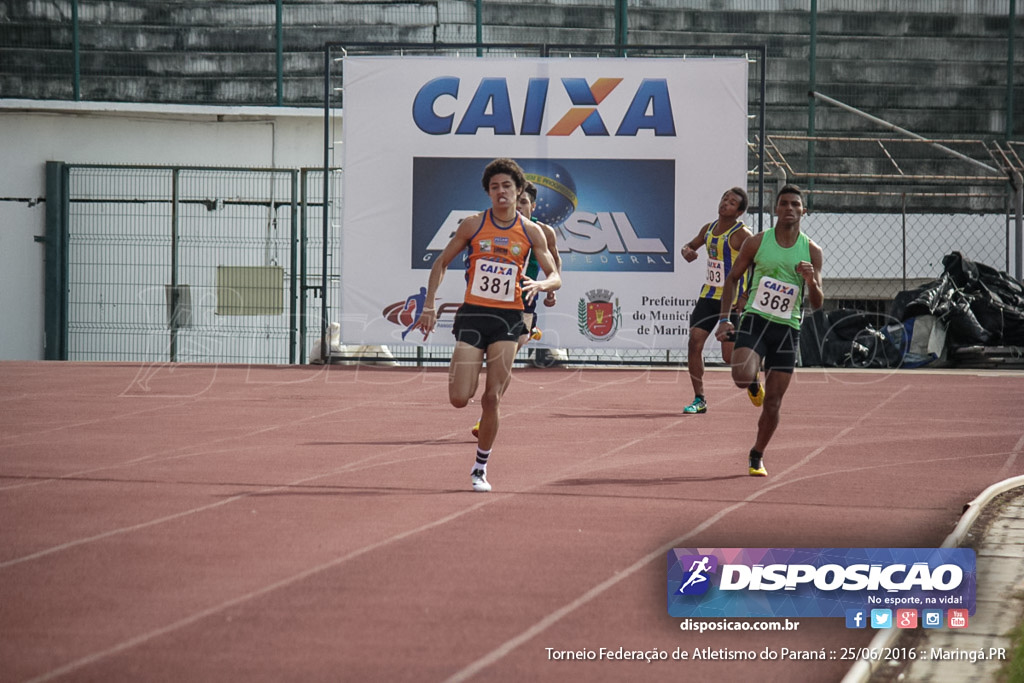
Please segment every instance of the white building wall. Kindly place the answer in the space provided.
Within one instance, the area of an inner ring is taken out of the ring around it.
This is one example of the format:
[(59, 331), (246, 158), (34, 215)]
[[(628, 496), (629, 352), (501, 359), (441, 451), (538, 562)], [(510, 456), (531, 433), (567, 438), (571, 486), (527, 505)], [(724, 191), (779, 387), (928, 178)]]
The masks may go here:
[(44, 244), (35, 240), (45, 233), (45, 165), (48, 160), (79, 164), (126, 164), (282, 168), (321, 167), (323, 163), (323, 110), (295, 108), (212, 107), (0, 100), (0, 139), (2, 143), (0, 171), (0, 360), (41, 360), (44, 356)]

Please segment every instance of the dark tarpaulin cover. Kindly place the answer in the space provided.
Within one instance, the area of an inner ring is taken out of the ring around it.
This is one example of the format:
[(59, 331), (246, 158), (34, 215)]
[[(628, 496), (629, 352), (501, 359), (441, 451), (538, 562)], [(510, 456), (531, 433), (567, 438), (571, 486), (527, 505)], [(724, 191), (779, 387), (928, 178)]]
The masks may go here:
[(806, 317), (801, 328), (800, 352), (803, 366), (822, 365), (828, 367), (898, 367), (903, 363), (909, 341), (907, 335), (914, 325), (903, 325), (920, 316), (935, 316), (946, 329), (946, 343), (951, 348), (967, 346), (1024, 346), (1024, 286), (1006, 273), (970, 260), (957, 251), (943, 257), (944, 271), (938, 278), (915, 289), (901, 292), (895, 297), (889, 315), (891, 324), (880, 330), (873, 328), (870, 315), (858, 311), (842, 309), (828, 313), (817, 311)]

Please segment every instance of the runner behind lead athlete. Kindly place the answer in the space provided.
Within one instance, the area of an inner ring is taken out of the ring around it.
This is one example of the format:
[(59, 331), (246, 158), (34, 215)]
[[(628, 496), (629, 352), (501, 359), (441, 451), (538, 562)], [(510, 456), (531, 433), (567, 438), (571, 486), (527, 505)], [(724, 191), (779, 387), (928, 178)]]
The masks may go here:
[(764, 452), (779, 423), (780, 407), (796, 366), (803, 299), (806, 293), (812, 309), (821, 308), (824, 300), (821, 276), (823, 251), (801, 231), (801, 220), (804, 213), (801, 190), (796, 185), (785, 185), (778, 193), (776, 203), (776, 227), (747, 239), (743, 245), (723, 288), (722, 302), (716, 336), (722, 341), (735, 329), (729, 317), (730, 302), (742, 275), (752, 265), (754, 269), (749, 298), (739, 325), (733, 354), (732, 377), (737, 387), (746, 389), (751, 398), (760, 394), (759, 369), (763, 360), (765, 369), (764, 394), (754, 447), (750, 450), (748, 472), (751, 476), (768, 476), (763, 461)]
[[(471, 484), (474, 491), (491, 491), (485, 472), (498, 430), (500, 399), (510, 379), (519, 336), (523, 333), (523, 294), (530, 298), (560, 288), (561, 280), (540, 227), (517, 212), (517, 200), (525, 185), (524, 173), (515, 161), (503, 157), (490, 162), (484, 171), (482, 183), (492, 202), (492, 208), (464, 219), (431, 268), (423, 310), (416, 324), (427, 336), (437, 323), (435, 304), (436, 294), (450, 263), (465, 250), (469, 248), (469, 266), (464, 302), (457, 313), (453, 328), (456, 344), (449, 366), (449, 400), (456, 408), (465, 407), (475, 395), (485, 357), (487, 362), (485, 386), (481, 401), (482, 412), (474, 466), (471, 472)], [(543, 281), (521, 276), (530, 249), (535, 251), (539, 265), (548, 275)]]
[[(744, 241), (751, 236), (751, 232), (739, 219), (746, 211), (748, 200), (746, 191), (739, 187), (734, 187), (722, 194), (718, 208), (718, 219), (703, 226), (696, 237), (682, 247), (681, 254), (688, 263), (697, 259), (697, 251), (703, 244), (707, 250), (706, 277), (690, 319), (687, 368), (690, 375), (695, 397), (692, 403), (683, 409), (683, 414), (702, 414), (707, 412), (703, 380), (705, 370), (703, 352), (708, 337), (712, 334), (718, 321), (723, 284)], [(741, 306), (746, 300), (747, 277), (740, 278), (735, 304), (730, 312), (734, 325), (738, 323)], [(722, 357), (726, 364), (731, 364), (734, 336), (730, 335), (721, 345)]]

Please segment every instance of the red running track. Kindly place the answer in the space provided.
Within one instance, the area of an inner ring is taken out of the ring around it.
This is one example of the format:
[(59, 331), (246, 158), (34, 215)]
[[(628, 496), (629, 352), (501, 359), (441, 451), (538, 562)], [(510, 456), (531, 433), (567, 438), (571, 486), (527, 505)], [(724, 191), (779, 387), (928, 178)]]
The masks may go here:
[[(680, 415), (692, 396), (685, 370), (517, 370), (503, 406), (503, 422), (489, 470), (492, 494), (469, 491), (475, 408), (459, 411), (447, 404), (445, 369), (205, 366), (5, 362), (0, 369), (0, 680), (409, 681), (721, 680), (838, 681), (852, 664), (830, 655), (868, 644), (873, 632), (848, 630), (840, 619), (803, 620), (796, 632), (687, 632), (666, 611), (666, 552), (674, 547), (935, 547), (954, 529), (964, 504), (997, 480), (1024, 473), (1024, 374), (1008, 372), (863, 372), (798, 370), (783, 407), (782, 423), (766, 455), (767, 480), (745, 475), (758, 412), (720, 370), (706, 377), (710, 411), (701, 417)], [(826, 651), (827, 661), (571, 661), (553, 659), (550, 651), (627, 650)]]

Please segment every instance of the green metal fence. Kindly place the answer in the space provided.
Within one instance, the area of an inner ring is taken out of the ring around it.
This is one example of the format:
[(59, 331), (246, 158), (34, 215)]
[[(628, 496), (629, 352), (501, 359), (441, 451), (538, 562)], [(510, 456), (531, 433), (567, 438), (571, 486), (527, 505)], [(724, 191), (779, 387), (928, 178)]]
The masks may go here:
[(62, 252), (47, 262), (47, 358), (87, 361), (291, 363), (304, 361), (307, 341), (319, 328), (323, 283), (338, 282), (336, 269), (323, 278), (321, 255), (333, 251), (333, 236), (326, 247), (318, 236), (305, 229), (305, 224), (318, 221), (323, 211), (321, 169), (264, 169), (73, 165), (55, 164), (51, 177), (63, 179), (50, 185), (47, 196), (64, 209), (52, 216), (46, 239)]

